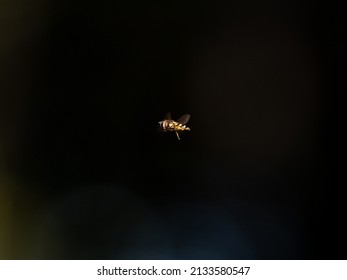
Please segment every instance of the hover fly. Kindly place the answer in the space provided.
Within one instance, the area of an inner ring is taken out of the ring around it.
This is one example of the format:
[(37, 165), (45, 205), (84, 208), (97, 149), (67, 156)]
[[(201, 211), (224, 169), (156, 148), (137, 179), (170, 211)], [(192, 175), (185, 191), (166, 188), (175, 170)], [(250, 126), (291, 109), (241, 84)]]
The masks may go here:
[(179, 132), (186, 131), (190, 131), (190, 128), (185, 125), (189, 120), (190, 119), (190, 115), (188, 114), (186, 114), (182, 116), (176, 121), (172, 120), (171, 115), (171, 113), (167, 113), (163, 121), (159, 122), (160, 128), (160, 129), (162, 132), (166, 132), (171, 131), (176, 133), (178, 140), (180, 140), (179, 133)]

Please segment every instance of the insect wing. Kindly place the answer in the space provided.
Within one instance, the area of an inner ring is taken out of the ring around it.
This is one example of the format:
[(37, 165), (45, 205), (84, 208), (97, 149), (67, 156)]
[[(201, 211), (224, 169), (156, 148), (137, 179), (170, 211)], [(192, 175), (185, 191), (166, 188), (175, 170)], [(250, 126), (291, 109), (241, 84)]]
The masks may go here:
[(189, 121), (190, 117), (190, 115), (188, 114), (186, 114), (182, 116), (176, 121), (179, 123), (184, 125)]
[(165, 115), (164, 120), (172, 120), (171, 113), (169, 112)]

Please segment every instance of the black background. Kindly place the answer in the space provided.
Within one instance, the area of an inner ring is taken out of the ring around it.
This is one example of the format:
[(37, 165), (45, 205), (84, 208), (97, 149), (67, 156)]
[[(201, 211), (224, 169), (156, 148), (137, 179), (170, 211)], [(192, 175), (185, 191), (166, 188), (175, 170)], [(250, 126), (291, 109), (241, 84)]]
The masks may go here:
[[(14, 259), (325, 259), (345, 259), (345, 182), (344, 145), (345, 131), (343, 97), (345, 90), (345, 9), (337, 2), (321, 3), (305, 1), (232, 1), (228, 2), (212, 1), (30, 1), (21, 0), (17, 3), (4, 3), (2, 10), (1, 77), (0, 204), (1, 216), (0, 257)], [(158, 134), (156, 124), (170, 111), (175, 119), (186, 113), (191, 114), (190, 132), (183, 133), (179, 142), (174, 134)]]

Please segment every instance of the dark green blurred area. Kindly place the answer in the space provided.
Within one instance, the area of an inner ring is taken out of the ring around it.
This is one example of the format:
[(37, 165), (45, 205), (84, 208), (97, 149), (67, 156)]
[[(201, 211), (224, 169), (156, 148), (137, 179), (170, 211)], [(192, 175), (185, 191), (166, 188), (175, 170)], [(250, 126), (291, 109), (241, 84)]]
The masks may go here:
[[(343, 136), (341, 98), (346, 86), (344, 82), (345, 19), (339, 3), (322, 4), (308, 1), (273, 1), (267, 4), (250, 1), (223, 2), (219, 1), (124, 2), (110, 1), (0, 1), (1, 32), (0, 51), (0, 258), (5, 259), (329, 259), (346, 258), (344, 232), (341, 221), (345, 214), (343, 196), (342, 169)], [(156, 124), (169, 111), (177, 118), (186, 113), (191, 114), (190, 131), (182, 135), (179, 143), (174, 134), (158, 134)]]

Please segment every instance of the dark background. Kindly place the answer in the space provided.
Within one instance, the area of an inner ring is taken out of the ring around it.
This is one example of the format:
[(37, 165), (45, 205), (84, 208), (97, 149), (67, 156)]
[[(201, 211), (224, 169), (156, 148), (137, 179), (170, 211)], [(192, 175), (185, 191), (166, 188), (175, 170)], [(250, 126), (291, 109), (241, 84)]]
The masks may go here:
[[(265, 3), (258, 1), (66, 1), (1, 1), (0, 93), (0, 258), (10, 259), (346, 259), (345, 242), (345, 166), (343, 154), (346, 135), (342, 97), (346, 90), (345, 71), (345, 8), (337, 2), (273, 1)], [(155, 129), (157, 124), (169, 110), (176, 119), (186, 113), (191, 114), (190, 132), (183, 133), (179, 142), (174, 134), (159, 134)]]

